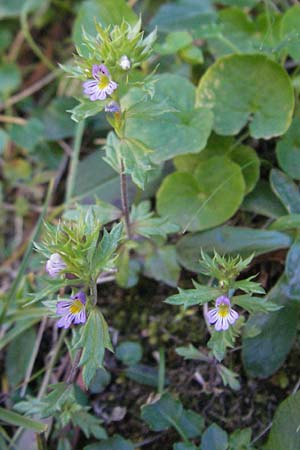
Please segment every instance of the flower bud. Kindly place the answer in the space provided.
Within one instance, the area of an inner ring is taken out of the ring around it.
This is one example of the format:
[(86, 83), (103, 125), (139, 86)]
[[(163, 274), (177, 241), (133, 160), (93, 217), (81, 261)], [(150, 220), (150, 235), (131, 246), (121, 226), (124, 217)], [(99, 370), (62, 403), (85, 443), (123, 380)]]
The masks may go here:
[(120, 58), (119, 63), (119, 65), (122, 69), (126, 71), (130, 69), (131, 67), (131, 63), (129, 59), (126, 55), (124, 55)]
[(104, 109), (105, 112), (112, 113), (120, 112), (120, 106), (116, 101), (112, 101), (106, 105)]
[(55, 278), (59, 275), (60, 272), (64, 270), (67, 266), (60, 255), (57, 253), (53, 253), (50, 257), (46, 264), (46, 270), (50, 277)]

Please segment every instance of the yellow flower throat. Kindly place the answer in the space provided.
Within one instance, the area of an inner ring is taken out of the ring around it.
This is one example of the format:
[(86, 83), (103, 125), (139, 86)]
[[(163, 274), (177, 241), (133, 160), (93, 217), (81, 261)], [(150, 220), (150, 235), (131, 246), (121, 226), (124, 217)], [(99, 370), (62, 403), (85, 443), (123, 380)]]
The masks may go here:
[(80, 300), (74, 300), (72, 304), (69, 309), (70, 313), (73, 314), (78, 314), (83, 310), (84, 306)]
[(106, 88), (109, 84), (110, 81), (108, 76), (104, 75), (101, 75), (98, 85), (99, 89), (102, 90)]
[(223, 318), (227, 317), (229, 313), (229, 306), (227, 304), (223, 303), (218, 306), (218, 312), (219, 316), (221, 316)]

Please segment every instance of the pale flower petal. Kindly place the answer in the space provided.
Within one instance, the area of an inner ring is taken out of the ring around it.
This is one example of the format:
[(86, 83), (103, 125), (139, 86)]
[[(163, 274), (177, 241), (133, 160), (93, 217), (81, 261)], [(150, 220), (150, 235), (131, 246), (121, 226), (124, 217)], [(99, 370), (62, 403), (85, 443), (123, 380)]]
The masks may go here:
[(216, 331), (226, 331), (230, 325), (233, 325), (240, 315), (234, 310), (231, 307), (230, 299), (225, 295), (217, 298), (215, 304), (215, 308), (208, 311), (207, 316), (208, 320), (210, 324), (214, 324)]
[(86, 322), (86, 307), (85, 309), (86, 301), (86, 297), (84, 292), (80, 291), (75, 295), (70, 298), (70, 300), (62, 300), (57, 302), (56, 309), (56, 313), (62, 316), (57, 323), (57, 328), (62, 328), (62, 327), (66, 329), (70, 327), (72, 323), (77, 324), (82, 324)]

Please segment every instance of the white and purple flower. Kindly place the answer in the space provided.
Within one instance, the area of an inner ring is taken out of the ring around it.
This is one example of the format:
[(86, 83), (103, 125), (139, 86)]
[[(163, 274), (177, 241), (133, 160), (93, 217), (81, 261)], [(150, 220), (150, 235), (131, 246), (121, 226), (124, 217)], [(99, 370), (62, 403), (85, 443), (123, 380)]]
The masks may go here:
[(231, 308), (231, 304), (229, 298), (226, 296), (221, 296), (216, 299), (215, 308), (209, 310), (207, 314), (208, 320), (210, 324), (214, 324), (216, 331), (224, 331), (228, 329), (230, 325), (233, 325), (237, 319), (238, 319), (239, 315), (236, 311)]
[(80, 291), (75, 296), (71, 296), (69, 300), (62, 300), (57, 302), (56, 309), (56, 314), (63, 316), (57, 321), (57, 327), (66, 329), (70, 327), (72, 323), (77, 324), (82, 324), (86, 322), (86, 297), (84, 292)]
[(93, 80), (88, 80), (83, 83), (83, 90), (84, 94), (88, 95), (91, 101), (101, 100), (105, 100), (108, 96), (112, 94), (114, 90), (118, 87), (118, 84), (112, 80), (109, 72), (107, 68), (104, 64), (99, 65), (93, 65), (92, 72)]
[(50, 277), (55, 278), (60, 274), (60, 272), (64, 270), (67, 266), (60, 255), (57, 253), (53, 253), (50, 257), (46, 264), (46, 270)]

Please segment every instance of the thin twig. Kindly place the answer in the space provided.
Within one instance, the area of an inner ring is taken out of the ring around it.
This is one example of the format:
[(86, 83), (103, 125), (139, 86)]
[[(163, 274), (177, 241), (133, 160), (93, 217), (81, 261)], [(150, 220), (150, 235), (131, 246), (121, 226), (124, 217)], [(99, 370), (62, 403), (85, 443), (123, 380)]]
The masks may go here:
[(250, 444), (251, 445), (258, 441), (259, 440), (269, 431), (272, 426), (273, 421), (272, 423), (271, 421), (271, 423), (269, 423), (267, 427), (252, 440)]
[(11, 96), (8, 100), (3, 103), (0, 103), (0, 111), (1, 111), (13, 105), (30, 96), (41, 89), (48, 84), (58, 77), (58, 76), (61, 72), (61, 69), (57, 69), (48, 74), (43, 78), (39, 80), (32, 85), (20, 92), (13, 96)]
[(25, 395), (28, 384), (30, 381), (32, 372), (34, 365), (39, 349), (40, 345), (45, 329), (47, 321), (47, 316), (44, 316), (40, 325), (31, 356), (26, 372), (23, 384), (20, 393), (21, 398)]
[(12, 62), (16, 60), (18, 56), (20, 50), (25, 38), (24, 34), (22, 30), (20, 30), (17, 34), (10, 48), (10, 50), (7, 58), (9, 62)]
[(24, 9), (21, 14), (21, 28), (25, 38), (28, 44), (37, 57), (38, 57), (47, 68), (51, 70), (55, 70), (55, 65), (47, 58), (39, 47), (34, 40), (30, 32), (30, 27), (27, 18), (27, 13), (26, 9)]
[(8, 116), (4, 115), (0, 115), (0, 122), (11, 124), (25, 125), (27, 121), (25, 119), (18, 117)]
[(292, 395), (296, 394), (296, 393), (298, 390), (300, 386), (300, 378), (299, 378), (292, 392)]
[(51, 351), (51, 357), (49, 362), (41, 385), (37, 396), (37, 399), (41, 399), (45, 393), (49, 384), (50, 378), (58, 356), (58, 354), (64, 341), (67, 331), (66, 329), (63, 329), (56, 344), (52, 350)]
[(69, 144), (62, 140), (57, 141), (62, 148), (67, 156), (71, 157), (73, 152), (72, 148)]

